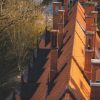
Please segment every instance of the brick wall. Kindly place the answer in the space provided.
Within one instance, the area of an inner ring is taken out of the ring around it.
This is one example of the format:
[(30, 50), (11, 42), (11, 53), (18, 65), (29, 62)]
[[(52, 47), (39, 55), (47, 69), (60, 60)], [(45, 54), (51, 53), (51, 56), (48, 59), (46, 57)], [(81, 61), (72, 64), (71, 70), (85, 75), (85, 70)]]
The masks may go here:
[(99, 100), (100, 98), (100, 93), (99, 95), (100, 91), (100, 86), (92, 86), (91, 89), (92, 90), (91, 93), (91, 100)]
[(58, 25), (59, 23), (58, 27), (59, 31), (58, 36), (58, 48), (62, 48), (61, 47), (63, 43), (63, 39), (64, 31), (64, 10), (59, 10), (59, 20)]
[(58, 10), (61, 10), (62, 6), (62, 3), (60, 2), (53, 2), (53, 29), (58, 29), (58, 22), (59, 18), (58, 14)]
[(91, 60), (93, 56), (93, 51), (90, 51), (86, 50), (85, 53), (85, 64), (84, 71), (86, 75), (89, 80), (91, 79), (91, 70), (92, 72), (91, 67)]
[(58, 57), (58, 53), (57, 49), (52, 49), (51, 52), (50, 65), (50, 81), (52, 81), (55, 77), (57, 74), (57, 63)]

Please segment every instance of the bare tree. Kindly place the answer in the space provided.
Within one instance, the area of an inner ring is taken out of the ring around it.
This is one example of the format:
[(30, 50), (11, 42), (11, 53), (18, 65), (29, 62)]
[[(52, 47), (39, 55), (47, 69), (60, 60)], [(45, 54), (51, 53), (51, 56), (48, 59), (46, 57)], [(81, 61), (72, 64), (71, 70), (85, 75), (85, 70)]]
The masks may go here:
[[(44, 30), (45, 28), (44, 21), (44, 14), (43, 14), (40, 6), (33, 4), (35, 3), (30, 2), (27, 0), (6, 0), (5, 5), (1, 8), (2, 16), (0, 16), (0, 40), (2, 41), (1, 45), (3, 45), (9, 41), (9, 45), (7, 44), (8, 48), (5, 55), (5, 58), (2, 59), (8, 59), (12, 58), (12, 59), (16, 58), (17, 60), (17, 67), (15, 64), (15, 68), (18, 68), (19, 72), (21, 73), (25, 65), (25, 60), (30, 49), (34, 46), (36, 47), (35, 44), (37, 44), (36, 41), (41, 34)], [(7, 35), (8, 40), (4, 39)], [(7, 64), (6, 66), (8, 66)]]

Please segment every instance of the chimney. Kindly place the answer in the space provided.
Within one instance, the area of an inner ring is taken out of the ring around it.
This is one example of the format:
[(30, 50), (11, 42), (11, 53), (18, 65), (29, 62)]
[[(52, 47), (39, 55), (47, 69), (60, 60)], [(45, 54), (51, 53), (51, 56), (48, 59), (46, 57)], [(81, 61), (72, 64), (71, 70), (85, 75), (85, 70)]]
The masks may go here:
[(91, 24), (90, 31), (93, 31), (96, 35), (97, 29), (97, 24), (93, 24), (92, 26)]
[(91, 11), (91, 13), (94, 18), (94, 24), (97, 24), (97, 19), (98, 11)]
[(84, 71), (86, 75), (89, 80), (91, 79), (91, 59), (93, 58), (94, 50), (94, 41), (95, 43), (94, 38), (94, 32), (88, 31), (86, 33), (86, 41), (85, 54), (85, 64)]
[(59, 30), (52, 30), (51, 33), (51, 49), (53, 49), (57, 48), (57, 37)]
[(64, 19), (65, 25), (67, 23), (68, 15), (68, 0), (64, 0), (64, 8), (65, 12), (64, 15)]
[[(96, 11), (91, 11), (91, 16), (88, 20), (88, 17), (86, 22), (87, 26), (86, 24), (86, 30), (88, 30), (94, 32), (94, 36), (93, 37), (94, 41), (91, 41), (94, 43), (92, 43), (94, 46), (94, 51), (95, 51), (95, 41), (97, 29), (97, 16), (98, 12)], [(95, 56), (95, 52), (94, 52), (94, 56)]]
[(50, 82), (52, 82), (56, 76), (57, 74), (57, 63), (58, 55), (57, 42), (57, 35), (59, 31), (57, 30), (52, 30), (51, 33), (51, 51), (50, 64)]
[(98, 100), (99, 97), (100, 99), (100, 94), (99, 96), (100, 90), (100, 59), (91, 59), (92, 71), (92, 76), (91, 74), (92, 78), (90, 82), (91, 89), (91, 93), (90, 98), (92, 100)]
[(98, 12), (96, 11), (92, 11), (91, 10), (90, 15), (86, 15), (85, 22), (86, 20), (86, 30), (89, 31), (96, 31), (93, 29), (97, 27), (95, 27), (97, 24), (97, 16)]
[(57, 30), (58, 28), (58, 21), (59, 17), (58, 14), (58, 10), (61, 10), (62, 7), (62, 3), (60, 2), (53, 2), (53, 29)]
[(65, 13), (67, 16), (68, 12), (68, 0), (64, 0), (64, 7)]
[(51, 52), (51, 56), (50, 69), (50, 81), (52, 81), (55, 77), (57, 74), (57, 64), (58, 54), (58, 50), (56, 49), (52, 49)]
[(100, 73), (97, 73), (98, 70), (100, 70), (100, 59), (91, 59), (92, 69), (92, 80), (91, 81), (95, 83), (96, 83), (96, 81), (100, 80), (100, 74), (99, 76)]
[(89, 15), (86, 15), (85, 19), (86, 25), (86, 31), (90, 31), (91, 29), (91, 27), (94, 23), (94, 17)]
[(59, 13), (59, 20), (58, 27), (59, 31), (58, 36), (58, 48), (60, 49), (62, 46), (63, 42), (64, 30), (64, 10), (60, 10), (58, 11)]
[(86, 49), (85, 52), (85, 64), (84, 71), (86, 75), (86, 76), (90, 81), (91, 79), (91, 60), (93, 56), (93, 52), (95, 51)]
[(84, 6), (86, 16), (87, 15), (91, 15), (91, 11), (94, 11), (96, 8), (96, 3), (92, 1), (87, 1), (89, 2), (86, 2)]
[(94, 39), (95, 33), (96, 32), (90, 31), (86, 31), (86, 49), (90, 50), (94, 50), (95, 38)]

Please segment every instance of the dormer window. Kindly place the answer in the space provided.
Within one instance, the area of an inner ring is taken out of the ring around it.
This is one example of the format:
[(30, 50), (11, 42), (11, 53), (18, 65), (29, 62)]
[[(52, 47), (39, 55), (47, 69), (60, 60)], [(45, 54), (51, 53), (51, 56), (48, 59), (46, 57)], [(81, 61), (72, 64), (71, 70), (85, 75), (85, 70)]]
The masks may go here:
[(100, 83), (100, 80), (96, 80), (96, 83)]
[(89, 43), (88, 46), (89, 51), (91, 49)]

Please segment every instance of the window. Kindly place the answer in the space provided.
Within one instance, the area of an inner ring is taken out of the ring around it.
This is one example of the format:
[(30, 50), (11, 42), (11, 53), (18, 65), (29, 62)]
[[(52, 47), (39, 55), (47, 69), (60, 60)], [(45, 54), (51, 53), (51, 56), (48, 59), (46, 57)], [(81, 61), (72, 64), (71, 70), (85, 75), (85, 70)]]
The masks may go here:
[(88, 39), (88, 48), (90, 51), (91, 47), (91, 39)]
[(57, 47), (57, 34), (55, 33), (53, 33), (51, 39), (52, 37), (52, 47), (55, 48)]
[(94, 17), (94, 23), (96, 23), (96, 19)]
[(56, 8), (54, 12), (55, 15), (58, 15), (58, 11), (60, 7), (58, 6), (56, 6)]

